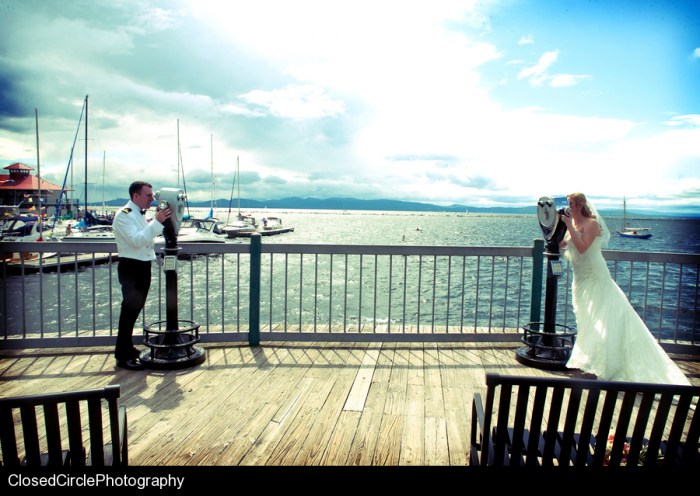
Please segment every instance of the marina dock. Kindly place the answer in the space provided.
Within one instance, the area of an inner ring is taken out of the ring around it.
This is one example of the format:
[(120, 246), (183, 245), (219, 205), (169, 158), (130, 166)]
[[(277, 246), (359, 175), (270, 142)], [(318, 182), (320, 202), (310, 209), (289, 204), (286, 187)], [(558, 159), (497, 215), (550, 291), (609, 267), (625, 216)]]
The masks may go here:
[(31, 253), (23, 254), (17, 253), (13, 258), (6, 260), (7, 271), (11, 274), (25, 274), (41, 272), (53, 272), (59, 269), (65, 270), (105, 263), (117, 260), (117, 255), (109, 253), (82, 253), (66, 254), (60, 255), (56, 253), (44, 254), (41, 257), (39, 253)]

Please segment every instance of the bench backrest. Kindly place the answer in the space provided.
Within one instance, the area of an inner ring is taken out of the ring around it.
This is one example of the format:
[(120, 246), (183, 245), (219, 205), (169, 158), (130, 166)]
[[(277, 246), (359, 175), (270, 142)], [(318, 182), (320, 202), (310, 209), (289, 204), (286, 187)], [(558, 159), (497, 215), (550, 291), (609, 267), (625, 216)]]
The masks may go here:
[[(126, 437), (126, 412), (124, 407), (119, 408), (120, 385), (111, 385), (104, 388), (69, 392), (31, 395), (18, 397), (0, 398), (0, 441), (2, 448), (2, 462), (6, 467), (47, 465), (54, 466), (115, 465), (126, 465), (128, 452)], [(109, 430), (109, 443), (105, 443), (102, 402), (106, 402)], [(18, 445), (17, 429), (21, 430), (22, 445)], [(83, 413), (87, 413), (87, 424), (83, 425)], [(84, 446), (83, 439), (85, 435), (89, 443)], [(43, 432), (39, 429), (42, 422), (44, 426)], [(20, 454), (23, 447), (24, 457)]]
[(482, 464), (507, 465), (612, 466), (629, 465), (686, 465), (699, 463), (698, 442), (700, 434), (700, 417), (691, 405), (697, 405), (700, 387), (560, 378), (512, 376), (486, 373), (487, 390), (484, 411), (483, 439), (480, 456)]

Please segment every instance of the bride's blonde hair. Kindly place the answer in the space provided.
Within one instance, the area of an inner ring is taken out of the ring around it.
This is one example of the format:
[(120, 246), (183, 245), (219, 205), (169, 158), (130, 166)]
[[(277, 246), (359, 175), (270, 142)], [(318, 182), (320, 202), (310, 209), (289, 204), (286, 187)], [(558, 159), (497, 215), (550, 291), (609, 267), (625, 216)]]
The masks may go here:
[(567, 196), (567, 199), (581, 206), (581, 214), (585, 217), (592, 218), (596, 218), (596, 216), (592, 214), (585, 195), (580, 192), (575, 192)]

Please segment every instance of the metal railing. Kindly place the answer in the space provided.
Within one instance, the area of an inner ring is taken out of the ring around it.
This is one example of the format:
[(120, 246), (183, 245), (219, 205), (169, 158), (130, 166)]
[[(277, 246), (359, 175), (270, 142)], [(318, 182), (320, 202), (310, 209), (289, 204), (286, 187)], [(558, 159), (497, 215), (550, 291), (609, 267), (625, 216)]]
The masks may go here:
[[(265, 244), (255, 235), (248, 243), (182, 244), (177, 265), (178, 317), (198, 323), (203, 342), (247, 341), (257, 345), (261, 340), (392, 341), (417, 341), (520, 340), (522, 325), (541, 320), (544, 295), (544, 243), (536, 239), (532, 247), (481, 247), (284, 244)], [(0, 244), (0, 259), (32, 250), (33, 259), (0, 262), (0, 272), (3, 282), (0, 298), (0, 347), (78, 346), (114, 343), (122, 293), (116, 273), (116, 243), (88, 242), (4, 243)], [(654, 336), (664, 344), (700, 345), (698, 318), (698, 290), (700, 255), (688, 254), (604, 251), (612, 274)], [(158, 264), (154, 264), (152, 285), (141, 325), (162, 320), (166, 311), (165, 278)], [(557, 323), (576, 327), (570, 300), (571, 272), (568, 268), (558, 282)]]

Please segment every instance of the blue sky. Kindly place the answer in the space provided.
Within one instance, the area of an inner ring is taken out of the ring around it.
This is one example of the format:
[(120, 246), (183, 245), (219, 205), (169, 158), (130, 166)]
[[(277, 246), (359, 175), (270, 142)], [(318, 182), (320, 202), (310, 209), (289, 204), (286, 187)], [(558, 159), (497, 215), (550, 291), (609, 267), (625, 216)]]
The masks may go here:
[[(700, 2), (636, 0), (354, 1), (75, 0), (0, 0), (0, 167), (19, 161), (36, 166), (35, 108), (39, 115), (41, 177), (62, 184), (85, 95), (89, 95), (88, 192), (90, 203), (126, 195), (128, 184), (135, 179), (150, 180), (156, 188), (178, 186), (178, 128), (181, 162), (190, 199), (229, 198), (239, 157), (242, 197), (263, 200), (290, 196), (380, 198), (476, 206), (533, 205), (539, 197), (583, 191), (602, 208), (619, 207), (626, 196), (629, 208), (699, 212), (700, 203)], [(84, 139), (79, 139), (74, 151), (75, 164), (68, 177), (78, 197), (84, 196)]]

